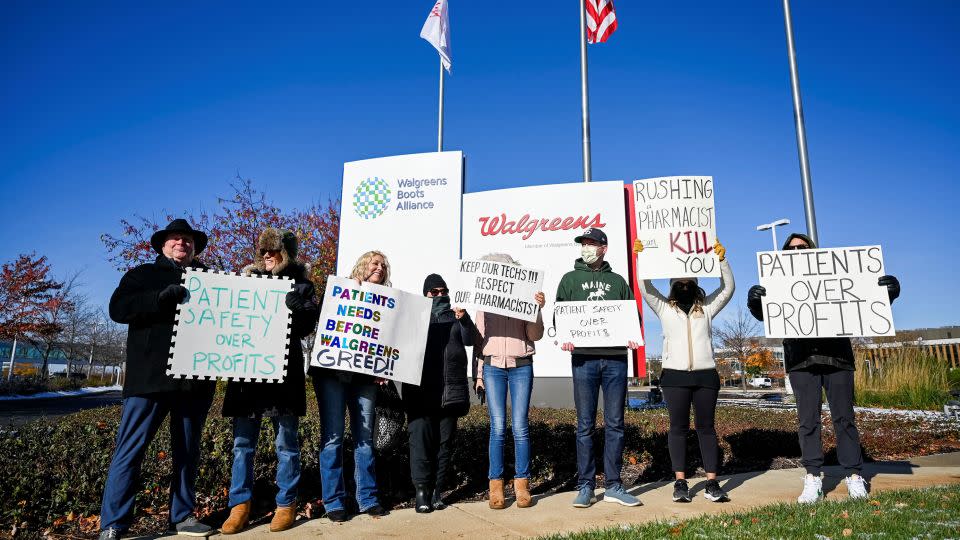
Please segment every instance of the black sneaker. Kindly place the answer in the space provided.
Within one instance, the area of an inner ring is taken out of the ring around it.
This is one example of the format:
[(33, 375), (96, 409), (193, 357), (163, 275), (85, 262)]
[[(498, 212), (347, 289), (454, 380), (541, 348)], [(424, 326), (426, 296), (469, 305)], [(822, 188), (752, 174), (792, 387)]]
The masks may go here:
[(109, 528), (100, 532), (99, 535), (98, 540), (120, 540), (122, 534), (120, 530), (115, 528)]
[(373, 517), (382, 517), (388, 515), (389, 511), (380, 505), (377, 504), (362, 512), (367, 514)]
[(674, 490), (672, 500), (675, 502), (690, 502), (691, 500), (689, 493), (689, 488), (686, 480), (682, 479), (677, 479), (674, 485)]
[(175, 532), (177, 535), (181, 535), (199, 537), (208, 537), (216, 532), (213, 528), (198, 521), (195, 517), (191, 515), (179, 523), (171, 526), (171, 532)]
[(707, 480), (704, 491), (704, 497), (709, 500), (715, 502), (725, 502), (729, 501), (729, 497), (721, 487), (716, 479), (712, 480)]
[(326, 517), (333, 522), (344, 522), (348, 521), (349, 516), (346, 511), (342, 509), (338, 509), (327, 512)]

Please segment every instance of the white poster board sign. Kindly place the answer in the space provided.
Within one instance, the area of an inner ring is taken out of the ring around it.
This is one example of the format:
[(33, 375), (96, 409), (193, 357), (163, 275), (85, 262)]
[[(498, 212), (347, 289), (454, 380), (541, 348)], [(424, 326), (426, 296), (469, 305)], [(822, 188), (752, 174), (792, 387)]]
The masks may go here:
[(765, 335), (771, 338), (795, 338), (893, 336), (895, 332), (887, 288), (878, 285), (878, 279), (885, 274), (881, 246), (876, 246), (757, 252), (757, 261), (760, 285), (767, 289), (762, 301)]
[[(586, 228), (600, 227), (608, 237), (608, 250), (605, 258), (616, 272), (631, 282), (628, 272), (628, 237), (626, 219), (624, 183), (620, 181), (601, 182), (557, 184), (516, 188), (465, 194), (463, 200), (463, 254), (465, 259), (478, 259), (490, 253), (507, 253), (526, 268), (548, 269), (542, 288), (546, 297), (545, 314), (551, 314), (559, 281), (566, 272), (573, 270), (575, 260), (580, 257), (580, 247), (573, 239)], [(550, 316), (544, 316), (545, 336), (536, 343), (536, 354), (533, 368), (536, 377), (571, 377), (570, 353), (562, 351)], [(629, 369), (632, 377), (633, 362), (628, 362)]]
[[(337, 268), (337, 275), (349, 276), (358, 258), (365, 252), (379, 250), (385, 254), (390, 264), (391, 286), (410, 292), (421, 293), (424, 278), (430, 273), (437, 273), (449, 280), (456, 272), (460, 255), (461, 225), (461, 201), (464, 158), (461, 151), (448, 151), (377, 158), (344, 163)], [(421, 250), (415, 249), (418, 233), (429, 237), (429, 268), (425, 267)]]
[(360, 285), (352, 279), (329, 276), (324, 295), (310, 365), (370, 375), (416, 385), (420, 383), (432, 302), (430, 298), (367, 282)]
[(622, 300), (620, 301), (588, 301), (558, 302), (554, 309), (554, 318), (556, 326), (557, 338), (561, 343), (569, 342), (578, 347), (625, 347), (630, 340), (642, 346), (643, 342), (636, 302), (632, 300)]
[(235, 274), (187, 268), (182, 285), (190, 292), (187, 301), (178, 307), (171, 351), (171, 362), (166, 373), (173, 377), (240, 380), (258, 382), (279, 382), (285, 377), (286, 371), (291, 314), (285, 303), (286, 294), (292, 290), (293, 280), (268, 276), (242, 276)]
[(531, 322), (536, 320), (539, 307), (534, 299), (534, 295), (543, 289), (544, 271), (501, 262), (477, 260), (461, 260), (456, 290), (451, 292), (451, 301), (454, 306), (474, 312), (479, 311), (512, 317)]
[(713, 178), (708, 176), (674, 176), (634, 181), (635, 216), (637, 238), (644, 244), (644, 250), (637, 255), (637, 274), (640, 279), (654, 279), (680, 277), (720, 277), (718, 258), (712, 250), (716, 240), (716, 232)]

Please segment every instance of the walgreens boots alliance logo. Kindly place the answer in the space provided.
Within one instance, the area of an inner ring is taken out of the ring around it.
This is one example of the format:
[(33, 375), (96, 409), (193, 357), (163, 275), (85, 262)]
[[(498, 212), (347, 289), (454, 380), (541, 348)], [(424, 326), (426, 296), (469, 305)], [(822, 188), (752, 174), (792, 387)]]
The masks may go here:
[(353, 208), (359, 217), (369, 220), (374, 219), (382, 215), (389, 205), (391, 200), (391, 190), (388, 182), (377, 177), (372, 177), (365, 180), (359, 184), (354, 194), (353, 203)]

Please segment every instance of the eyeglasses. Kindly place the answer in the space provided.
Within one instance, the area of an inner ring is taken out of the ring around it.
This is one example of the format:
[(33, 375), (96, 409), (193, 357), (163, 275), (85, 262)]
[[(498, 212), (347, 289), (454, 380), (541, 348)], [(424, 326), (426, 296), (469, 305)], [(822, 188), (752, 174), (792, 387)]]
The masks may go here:
[(444, 296), (448, 295), (449, 291), (449, 289), (445, 288), (434, 288), (427, 291), (433, 296)]
[(802, 245), (791, 245), (786, 247), (786, 250), (798, 250), (809, 249), (809, 246), (805, 244), (800, 244)]

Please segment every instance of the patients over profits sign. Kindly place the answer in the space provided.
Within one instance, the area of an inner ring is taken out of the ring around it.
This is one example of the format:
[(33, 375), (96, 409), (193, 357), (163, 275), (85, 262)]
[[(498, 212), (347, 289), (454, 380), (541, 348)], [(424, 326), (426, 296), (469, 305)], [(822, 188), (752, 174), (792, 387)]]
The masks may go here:
[(895, 334), (892, 313), (886, 288), (878, 284), (879, 277), (885, 274), (881, 246), (876, 246), (758, 252), (757, 259), (760, 284), (767, 290), (762, 303), (764, 318), (765, 336), (772, 338), (794, 338), (888, 336)]

